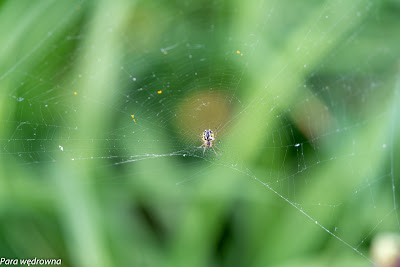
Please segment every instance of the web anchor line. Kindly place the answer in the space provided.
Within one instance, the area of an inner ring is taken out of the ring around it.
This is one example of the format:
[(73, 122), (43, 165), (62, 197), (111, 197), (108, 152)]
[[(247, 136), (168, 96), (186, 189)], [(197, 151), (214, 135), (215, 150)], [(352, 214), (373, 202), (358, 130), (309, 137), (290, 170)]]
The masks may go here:
[(268, 184), (263, 182), (260, 180), (254, 175), (250, 173), (246, 172), (243, 171), (233, 167), (222, 165), (230, 169), (233, 169), (252, 178), (258, 182), (278, 196), (286, 202), (288, 203), (305, 216), (312, 221), (318, 226), (325, 231), (345, 245), (353, 250), (358, 254), (370, 262), (370, 263), (375, 264), (372, 260), (365, 255), (355, 247), (352, 246), (347, 242), (338, 236), (322, 225), (308, 214), (301, 209), (288, 199), (286, 198), (275, 190)]

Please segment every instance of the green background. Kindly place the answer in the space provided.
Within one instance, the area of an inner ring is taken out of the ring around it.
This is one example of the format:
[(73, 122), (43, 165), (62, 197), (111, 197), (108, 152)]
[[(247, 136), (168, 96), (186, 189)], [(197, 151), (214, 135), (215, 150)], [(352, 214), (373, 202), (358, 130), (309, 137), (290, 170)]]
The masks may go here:
[[(395, 1), (159, 1), (0, 1), (0, 258), (61, 258), (64, 266), (371, 266), (370, 246), (374, 237), (384, 232), (398, 232), (400, 228), (397, 212), (399, 142), (400, 44), (400, 3)], [(216, 131), (218, 160), (210, 149), (202, 158), (200, 133), (209, 128)]]

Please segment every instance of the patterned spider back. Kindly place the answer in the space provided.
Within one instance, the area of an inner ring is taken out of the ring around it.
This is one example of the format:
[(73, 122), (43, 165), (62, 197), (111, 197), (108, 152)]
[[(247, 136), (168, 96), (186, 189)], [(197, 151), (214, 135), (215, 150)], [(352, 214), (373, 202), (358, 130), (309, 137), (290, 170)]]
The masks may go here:
[(213, 139), (213, 132), (209, 129), (207, 130), (205, 130), (203, 135), (203, 139), (206, 141), (212, 141)]

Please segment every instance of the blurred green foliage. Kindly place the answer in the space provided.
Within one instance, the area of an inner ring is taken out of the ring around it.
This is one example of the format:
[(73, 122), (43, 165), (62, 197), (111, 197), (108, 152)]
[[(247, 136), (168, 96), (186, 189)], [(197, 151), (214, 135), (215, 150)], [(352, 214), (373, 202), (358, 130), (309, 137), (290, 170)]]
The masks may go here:
[[(0, 258), (61, 258), (64, 266), (372, 266), (369, 251), (371, 240), (381, 232), (400, 230), (397, 212), (399, 140), (399, 115), (400, 4), (396, 1), (218, 1), (27, 1), (0, 1), (0, 223)], [(216, 159), (210, 149), (202, 159), (200, 133), (207, 128), (216, 129), (220, 160)]]

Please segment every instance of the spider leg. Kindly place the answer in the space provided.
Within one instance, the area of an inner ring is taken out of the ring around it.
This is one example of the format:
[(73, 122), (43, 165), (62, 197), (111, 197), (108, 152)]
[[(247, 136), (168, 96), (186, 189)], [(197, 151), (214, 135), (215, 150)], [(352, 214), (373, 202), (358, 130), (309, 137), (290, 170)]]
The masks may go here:
[(197, 148), (199, 149), (203, 146), (205, 145), (203, 144), (199, 147)]
[(206, 148), (204, 145), (203, 156), (204, 159), (204, 155)]
[(212, 148), (217, 158), (218, 160), (219, 158), (213, 146), (212, 147)]
[(224, 152), (224, 151), (220, 149), (215, 145), (212, 146), (214, 146), (219, 150), (223, 152)]

